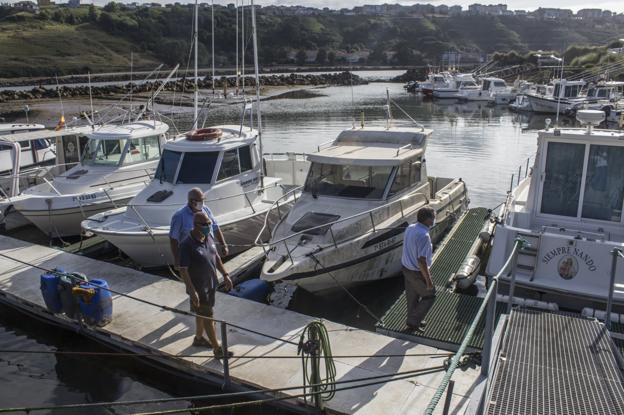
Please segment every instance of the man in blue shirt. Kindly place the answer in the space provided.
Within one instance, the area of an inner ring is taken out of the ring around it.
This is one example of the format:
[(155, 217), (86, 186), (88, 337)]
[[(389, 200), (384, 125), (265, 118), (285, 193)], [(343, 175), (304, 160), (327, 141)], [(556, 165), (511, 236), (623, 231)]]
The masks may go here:
[(179, 267), (179, 245), (189, 234), (193, 227), (193, 217), (194, 213), (204, 211), (208, 216), (212, 223), (211, 234), (214, 239), (216, 233), (216, 238), (222, 246), (223, 257), (225, 257), (229, 254), (229, 250), (221, 230), (212, 213), (208, 207), (204, 205), (204, 196), (201, 188), (192, 188), (188, 194), (188, 204), (176, 211), (172, 217), (171, 221), (169, 234), (170, 242), (170, 246), (174, 259), (174, 266)]
[(409, 226), (405, 231), (404, 238), (402, 260), (402, 271), (404, 276), (407, 305), (407, 319), (406, 323), (408, 331), (423, 333), (425, 324), (423, 320), (435, 300), (435, 289), (431, 276), (430, 269), (432, 262), (432, 244), (429, 232), (430, 228), (435, 224), (435, 211), (430, 207), (422, 207), (417, 214), (417, 223)]

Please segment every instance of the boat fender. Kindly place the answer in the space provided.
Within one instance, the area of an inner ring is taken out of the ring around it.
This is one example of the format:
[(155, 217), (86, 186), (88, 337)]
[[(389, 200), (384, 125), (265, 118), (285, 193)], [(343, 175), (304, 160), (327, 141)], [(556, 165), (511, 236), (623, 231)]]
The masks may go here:
[(203, 128), (199, 129), (193, 130), (186, 134), (186, 138), (191, 141), (209, 141), (213, 140), (218, 139), (223, 135), (223, 131), (218, 128)]
[(472, 285), (475, 282), (481, 263), (480, 259), (476, 255), (471, 255), (464, 260), (459, 269), (453, 276), (453, 280), (457, 285), (458, 289), (466, 289)]

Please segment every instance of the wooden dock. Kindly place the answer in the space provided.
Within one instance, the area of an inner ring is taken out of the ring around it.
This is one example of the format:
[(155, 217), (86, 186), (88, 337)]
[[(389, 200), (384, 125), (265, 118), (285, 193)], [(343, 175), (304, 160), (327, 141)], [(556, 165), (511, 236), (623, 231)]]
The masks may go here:
[[(114, 317), (112, 323), (102, 328), (84, 326), (63, 316), (50, 314), (45, 308), (39, 286), (40, 270), (10, 258), (48, 269), (60, 267), (69, 272), (83, 272), (91, 278), (104, 278), (115, 291), (141, 299), (185, 311), (189, 311), (189, 302), (183, 283), (62, 251), (6, 237), (0, 236), (0, 302), (53, 324), (76, 331), (116, 349), (150, 355), (142, 358), (154, 361), (181, 375), (195, 377), (219, 385), (224, 383), (224, 366), (219, 360), (193, 355), (210, 355), (210, 350), (192, 347), (195, 318), (146, 304), (117, 294), (113, 298)], [(260, 356), (296, 356), (297, 346), (276, 339), (297, 343), (304, 327), (316, 319), (301, 314), (238, 298), (222, 293), (217, 293), (215, 317), (240, 327), (227, 326), (228, 348), (236, 354), (229, 362), (230, 390), (264, 390), (303, 385), (303, 373), (300, 359), (268, 359)], [(339, 382), (442, 366), (448, 353), (442, 350), (326, 321)], [(338, 392), (326, 405), (327, 412), (339, 414), (422, 414), (445, 372), (441, 370), (407, 379)], [(450, 413), (461, 414), (473, 409), (477, 402), (471, 395), (479, 381), (479, 371), (472, 366), (456, 373)], [(292, 399), (282, 403), (307, 411), (302, 399)], [(277, 396), (292, 396), (302, 393), (301, 388), (280, 392)], [(275, 337), (275, 340), (240, 328), (250, 329)], [(344, 357), (354, 355), (367, 356), (356, 358)], [(363, 382), (345, 384), (352, 387)]]

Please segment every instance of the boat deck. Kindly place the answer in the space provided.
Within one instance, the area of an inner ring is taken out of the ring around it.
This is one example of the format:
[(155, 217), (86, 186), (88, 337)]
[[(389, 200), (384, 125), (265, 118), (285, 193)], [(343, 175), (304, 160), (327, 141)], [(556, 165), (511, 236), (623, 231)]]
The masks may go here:
[[(224, 363), (211, 357), (210, 350), (192, 347), (194, 332), (194, 317), (136, 301), (124, 296), (128, 295), (165, 306), (189, 311), (189, 300), (182, 283), (135, 270), (0, 235), (0, 302), (54, 325), (75, 331), (118, 350), (142, 354), (141, 359), (164, 367), (175, 374), (197, 378), (216, 385), (224, 385)], [(357, 380), (342, 387), (348, 387), (362, 383), (356, 379), (429, 368), (433, 370), (415, 377), (338, 392), (325, 406), (333, 414), (422, 414), (444, 374), (443, 365), (449, 354), (444, 350), (397, 339), (331, 322), (324, 321), (329, 333), (337, 374), (337, 381)], [(215, 317), (237, 326), (227, 325), (228, 348), (236, 354), (229, 360), (230, 390), (262, 391), (270, 388), (297, 387), (303, 384), (303, 372), (300, 358), (265, 358), (269, 356), (297, 356), (297, 345), (285, 341), (297, 343), (304, 327), (316, 319), (298, 313), (238, 298), (219, 292), (216, 299)], [(92, 278), (98, 277), (106, 279), (112, 289), (123, 295), (113, 295), (113, 322), (101, 328), (85, 326), (63, 316), (49, 313), (45, 308), (39, 285), (40, 271), (31, 264), (48, 269), (60, 267), (69, 272), (82, 272)], [(456, 382), (451, 404), (451, 413), (462, 413), (475, 402), (471, 394), (478, 382), (479, 370), (469, 367), (455, 375)], [(303, 391), (299, 388), (272, 394), (263, 391), (262, 397), (280, 396), (285, 397), (299, 394)], [(292, 399), (281, 404), (307, 411), (301, 399)], [(270, 338), (243, 330), (247, 328), (275, 337)], [(30, 403), (25, 395), (24, 407)], [(30, 266), (14, 260), (26, 261)], [(246, 264), (243, 256), (239, 261)]]
[(516, 308), (511, 314), (493, 375), (485, 413), (489, 415), (576, 414), (624, 414), (624, 392), (622, 373), (616, 358), (609, 333), (604, 325), (595, 320), (574, 315)]
[[(447, 283), (451, 275), (457, 271), (468, 254), (473, 243), (478, 237), (488, 216), (487, 208), (474, 208), (469, 210), (453, 228), (449, 234), (438, 247), (434, 255), (431, 270), (433, 281), (436, 288), (436, 301), (425, 318), (427, 325), (422, 334), (404, 332), (407, 313), (407, 304), (404, 291), (396, 302), (388, 309), (377, 326), (377, 331), (387, 335), (447, 349), (457, 349), (461, 343), (482, 302), (481, 298), (473, 296), (447, 291)], [(475, 351), (482, 348), (484, 323), (482, 319), (469, 345), (469, 350)], [(505, 309), (505, 304), (497, 303), (497, 319)]]

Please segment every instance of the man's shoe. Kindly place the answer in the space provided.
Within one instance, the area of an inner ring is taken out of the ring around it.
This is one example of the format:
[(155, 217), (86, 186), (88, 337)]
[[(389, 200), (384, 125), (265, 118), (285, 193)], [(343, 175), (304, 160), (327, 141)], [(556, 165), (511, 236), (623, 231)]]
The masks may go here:
[(197, 337), (195, 336), (193, 340), (192, 346), (195, 347), (205, 347), (211, 349), (212, 347), (211, 343), (205, 338), (203, 336), (201, 337)]
[[(215, 358), (220, 360), (224, 358), (225, 356), (225, 355), (222, 348), (218, 348), (214, 353)], [(227, 353), (227, 357), (230, 358), (234, 356), (233, 352), (229, 351)]]

